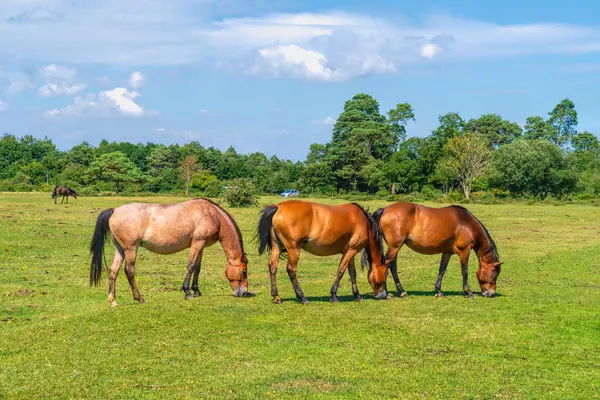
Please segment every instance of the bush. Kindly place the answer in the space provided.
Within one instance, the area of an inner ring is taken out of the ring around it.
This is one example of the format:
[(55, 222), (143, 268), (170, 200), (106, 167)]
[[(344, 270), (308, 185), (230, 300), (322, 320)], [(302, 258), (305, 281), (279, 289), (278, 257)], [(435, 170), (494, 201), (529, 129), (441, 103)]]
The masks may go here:
[(242, 178), (240, 179), (236, 179), (230, 182), (223, 196), (226, 202), (232, 207), (250, 207), (259, 205), (258, 199), (255, 195), (256, 189), (253, 183), (248, 179)]
[(218, 197), (221, 195), (221, 190), (222, 185), (221, 182), (217, 181), (211, 181), (213, 182), (208, 183), (202, 192), (204, 196), (213, 198)]

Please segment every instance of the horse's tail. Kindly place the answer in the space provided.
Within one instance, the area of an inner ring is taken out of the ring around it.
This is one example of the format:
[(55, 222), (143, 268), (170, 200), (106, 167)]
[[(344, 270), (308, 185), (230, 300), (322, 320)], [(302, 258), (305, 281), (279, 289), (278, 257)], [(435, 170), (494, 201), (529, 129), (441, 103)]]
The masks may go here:
[(377, 223), (378, 227), (380, 227), (380, 221), (383, 214), (385, 210), (384, 208), (378, 208), (372, 215), (372, 216), (375, 222)]
[(97, 216), (96, 226), (90, 246), (90, 252), (92, 255), (92, 259), (90, 267), (90, 285), (93, 285), (97, 286), (101, 280), (104, 254), (104, 246), (107, 238), (110, 233), (109, 221), (114, 212), (114, 208), (111, 208), (104, 211)]
[(274, 215), (278, 209), (278, 206), (273, 204), (267, 206), (261, 211), (261, 215), (258, 226), (259, 248), (259, 255), (263, 254), (267, 247), (269, 254), (272, 249), (271, 231), (273, 227), (272, 219)]

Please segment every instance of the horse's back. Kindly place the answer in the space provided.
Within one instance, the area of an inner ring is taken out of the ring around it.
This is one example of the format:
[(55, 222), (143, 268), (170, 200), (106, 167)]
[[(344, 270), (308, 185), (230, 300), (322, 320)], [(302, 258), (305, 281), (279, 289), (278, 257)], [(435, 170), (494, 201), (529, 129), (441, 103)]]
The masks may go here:
[(455, 239), (470, 241), (471, 237), (465, 230), (465, 224), (464, 211), (454, 207), (445, 207), (439, 208), (429, 207), (412, 203), (397, 203), (387, 207), (381, 219), (381, 228), (389, 244), (396, 245), (404, 243), (410, 248), (418, 252), (426, 254), (434, 254), (453, 250)]
[(354, 246), (367, 239), (366, 218), (359, 208), (351, 204), (336, 205), (334, 206), (296, 200), (290, 200), (279, 204), (278, 209), (273, 218), (273, 226), (280, 238), (289, 243), (302, 242), (302, 248), (313, 254), (323, 256), (341, 253), (350, 245)]

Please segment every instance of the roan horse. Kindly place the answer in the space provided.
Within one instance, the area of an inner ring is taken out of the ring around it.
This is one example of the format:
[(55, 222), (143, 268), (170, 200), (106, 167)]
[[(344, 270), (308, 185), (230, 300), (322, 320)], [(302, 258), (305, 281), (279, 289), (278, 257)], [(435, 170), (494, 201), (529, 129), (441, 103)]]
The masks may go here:
[[(235, 297), (249, 295), (247, 288), (247, 259), (244, 251), (242, 235), (236, 223), (229, 213), (210, 200), (197, 198), (185, 202), (168, 205), (158, 204), (130, 203), (116, 208), (103, 211), (98, 217), (90, 248), (92, 259), (90, 270), (90, 284), (98, 285), (102, 275), (105, 238), (110, 234), (115, 246), (115, 254), (110, 270), (108, 299), (113, 307), (117, 306), (115, 291), (116, 279), (123, 260), (125, 261), (125, 270), (135, 301), (144, 302), (135, 282), (134, 273), (137, 249), (141, 246), (153, 252), (161, 254), (172, 254), (190, 248), (187, 266), (187, 273), (181, 289), (185, 292), (185, 298), (190, 299), (201, 295), (198, 284), (202, 256), (204, 248), (220, 241), (226, 256), (227, 264), (225, 274), (230, 283)], [(194, 295), (190, 294), (189, 285), (192, 274)]]
[(62, 199), (61, 203), (62, 205), (66, 197), (67, 201), (67, 205), (69, 196), (73, 196), (76, 200), (77, 198), (77, 193), (72, 189), (66, 186), (56, 186), (53, 191), (51, 197), (54, 201), (55, 205), (58, 197), (58, 196), (62, 196)]
[(422, 254), (442, 254), (439, 270), (439, 274), (435, 286), (436, 297), (442, 297), (441, 283), (451, 256), (456, 253), (460, 259), (463, 281), (463, 289), (466, 297), (474, 297), (468, 285), (468, 263), (470, 252), (474, 250), (479, 260), (479, 267), (477, 274), (483, 297), (493, 297), (496, 292), (496, 283), (501, 267), (495, 244), (485, 226), (464, 207), (454, 205), (441, 208), (433, 208), (406, 202), (400, 202), (377, 210), (373, 215), (379, 226), (388, 245), (388, 249), (385, 258), (393, 277), (398, 291), (402, 297), (407, 295), (402, 286), (397, 273), (397, 254), (404, 243), (411, 249)]
[(382, 239), (376, 223), (364, 209), (356, 203), (332, 206), (297, 200), (288, 200), (275, 205), (269, 205), (263, 209), (258, 228), (259, 248), (260, 256), (267, 247), (270, 253), (269, 268), (273, 303), (282, 303), (277, 289), (276, 278), (278, 260), (282, 252), (287, 252), (287, 271), (297, 297), (302, 304), (309, 303), (301, 289), (296, 276), (297, 265), (301, 249), (318, 256), (343, 255), (331, 291), (331, 302), (337, 302), (337, 291), (344, 272), (348, 267), (354, 296), (357, 301), (361, 301), (356, 281), (356, 270), (354, 258), (357, 253), (364, 249), (362, 260), (362, 267), (369, 266), (368, 279), (374, 290), (375, 297), (381, 300), (388, 297), (385, 288), (387, 269), (383, 264), (383, 254)]

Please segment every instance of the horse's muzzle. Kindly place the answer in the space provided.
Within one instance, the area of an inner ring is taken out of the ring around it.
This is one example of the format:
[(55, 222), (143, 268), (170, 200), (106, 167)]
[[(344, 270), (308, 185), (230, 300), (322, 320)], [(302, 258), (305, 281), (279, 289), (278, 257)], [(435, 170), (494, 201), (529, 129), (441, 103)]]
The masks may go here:
[(487, 291), (482, 292), (482, 296), (485, 297), (492, 298), (490, 297), (495, 297), (495, 291), (489, 290), (485, 290)]

